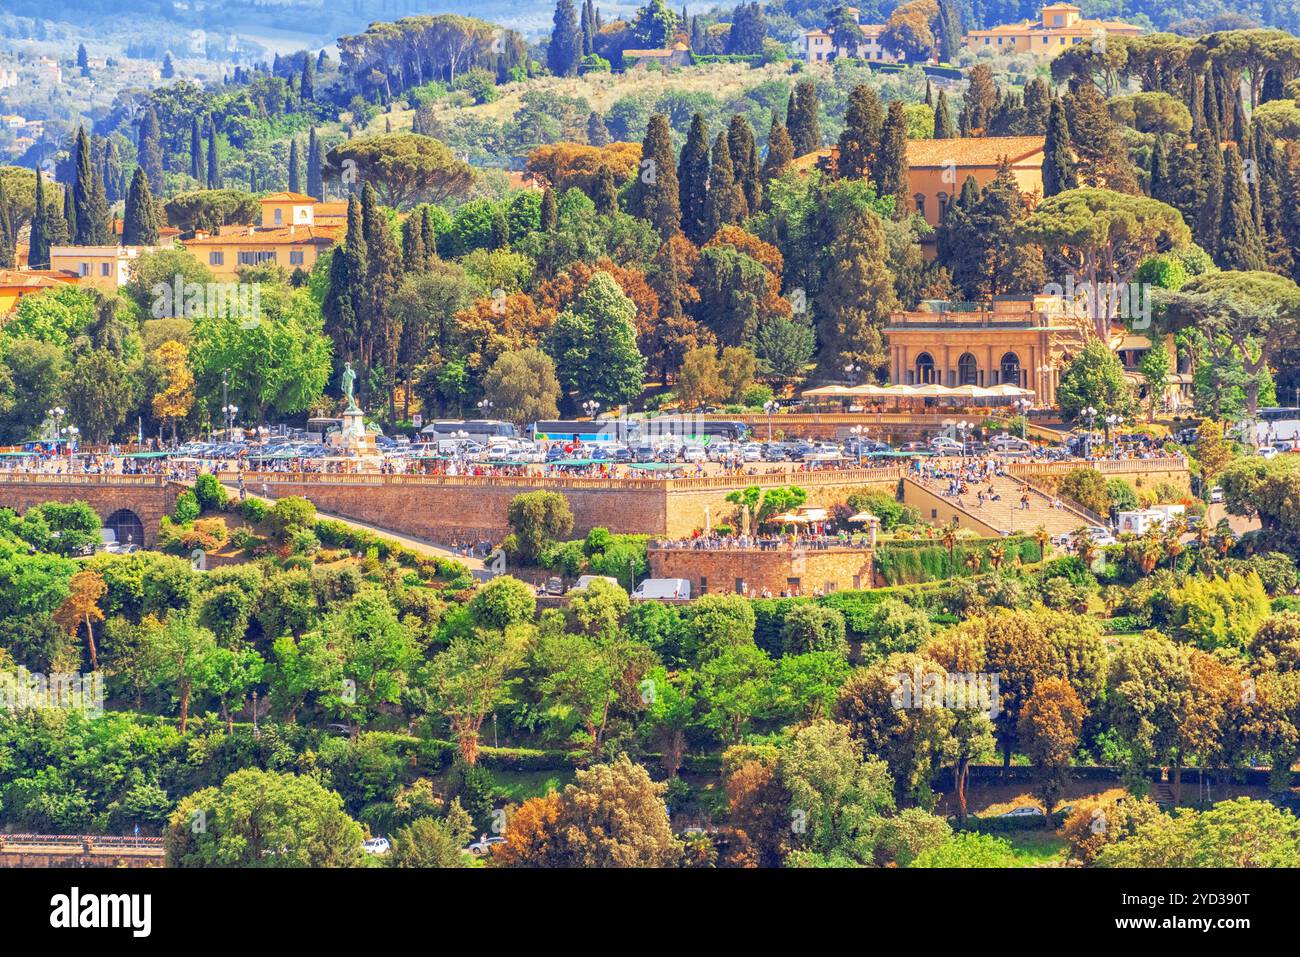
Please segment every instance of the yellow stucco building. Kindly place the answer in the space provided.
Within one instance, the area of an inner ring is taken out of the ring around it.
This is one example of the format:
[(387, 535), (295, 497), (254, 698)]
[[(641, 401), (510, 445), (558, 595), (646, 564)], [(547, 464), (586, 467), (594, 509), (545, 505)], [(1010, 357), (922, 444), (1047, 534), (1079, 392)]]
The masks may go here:
[[(1053, 406), (1063, 370), (1095, 334), (1093, 318), (1057, 294), (999, 296), (985, 302), (969, 303), (934, 300), (922, 302), (916, 310), (894, 312), (885, 331), (890, 349), (890, 380), (898, 385), (936, 384), (951, 387), (970, 385), (985, 387), (1008, 384), (1033, 391), (1035, 407)], [(1125, 368), (1125, 375), (1140, 393), (1146, 385), (1138, 370), (1143, 355), (1154, 346), (1150, 338), (1114, 325), (1107, 340)], [(1177, 411), (1191, 404), (1191, 366), (1175, 349), (1171, 335), (1159, 343), (1170, 355), (1172, 370), (1165, 390), (1164, 408)]]
[(1104, 40), (1105, 36), (1136, 36), (1142, 33), (1142, 27), (1121, 22), (1081, 18), (1081, 7), (1066, 3), (1056, 3), (1043, 6), (1040, 20), (1000, 25), (988, 29), (968, 31), (963, 41), (967, 48), (977, 51), (981, 49), (1010, 54), (1027, 53), (1046, 58), (1053, 57), (1070, 46)]
[(972, 385), (986, 387), (1005, 383), (1033, 390), (1035, 406), (1053, 405), (1062, 367), (1086, 345), (1091, 320), (1081, 320), (1068, 314), (1061, 296), (1001, 296), (984, 303), (923, 302), (917, 310), (892, 313), (885, 332), (889, 342), (891, 382), (898, 384)]
[(341, 239), (345, 231), (345, 225), (337, 215), (328, 215), (329, 225), (316, 222), (316, 210), (323, 205), (311, 196), (281, 191), (261, 198), (262, 220), (260, 226), (225, 226), (213, 235), (199, 233), (182, 244), (211, 271), (217, 280), (234, 281), (240, 269), (254, 265), (275, 264), (290, 272), (299, 269), (309, 272), (321, 254)]
[(70, 246), (51, 246), (50, 261), (51, 270), (71, 273), (79, 278), (81, 284), (90, 286), (106, 293), (115, 292), (130, 279), (132, 262), (141, 255), (164, 247), (156, 246), (124, 246), (118, 245)]
[(911, 212), (918, 212), (932, 226), (937, 226), (950, 203), (957, 197), (967, 177), (972, 177), (981, 189), (992, 182), (1002, 161), (1006, 159), (1022, 192), (1034, 203), (1042, 194), (1042, 170), (1045, 136), (1016, 136), (915, 140), (908, 140), (906, 151)]
[(77, 277), (69, 273), (50, 270), (0, 270), (0, 317), (6, 316), (16, 308), (20, 300), (26, 296), (37, 294), (69, 284), (77, 284)]

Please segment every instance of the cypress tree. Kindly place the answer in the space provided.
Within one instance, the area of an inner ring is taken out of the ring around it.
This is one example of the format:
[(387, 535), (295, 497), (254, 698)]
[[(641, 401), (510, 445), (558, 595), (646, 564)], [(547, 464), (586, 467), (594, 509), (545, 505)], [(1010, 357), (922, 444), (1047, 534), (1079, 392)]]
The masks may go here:
[(787, 127), (793, 142), (796, 156), (802, 156), (820, 149), (821, 145), (821, 133), (819, 115), (819, 100), (815, 83), (811, 78), (804, 78), (799, 81), (792, 95), (792, 111), (787, 120)]
[(1300, 280), (1300, 145), (1291, 139), (1284, 142), (1279, 171), (1280, 189), (1279, 233), (1286, 250), (1289, 267), (1288, 273), (1293, 280)]
[(612, 138), (600, 113), (593, 111), (588, 116), (586, 129), (588, 142), (591, 146), (604, 147), (610, 143)]
[(102, 168), (106, 194), (108, 201), (112, 203), (125, 199), (127, 184), (118, 149), (114, 140), (109, 139), (105, 141)]
[(16, 265), (16, 240), (11, 207), (3, 185), (4, 180), (0, 179), (0, 269), (13, 269)]
[(1214, 71), (1211, 69), (1205, 73), (1202, 88), (1202, 107), (1203, 120), (1215, 143), (1221, 142), (1223, 138), (1223, 130), (1222, 119), (1219, 109), (1219, 99), (1217, 93), (1218, 84), (1215, 80)]
[(553, 28), (549, 45), (547, 49), (547, 63), (552, 73), (558, 76), (569, 76), (576, 75), (582, 55), (583, 42), (572, 0), (558, 0), (553, 19)]
[(321, 145), (314, 127), (310, 129), (307, 162), (307, 175), (306, 182), (308, 195), (320, 200), (324, 200)]
[(439, 258), (437, 247), (438, 235), (433, 216), (433, 206), (427, 205), (423, 208), (422, 223), (422, 235), (426, 258), (431, 261)]
[(642, 146), (642, 161), (639, 178), (630, 196), (630, 210), (653, 224), (662, 238), (667, 239), (680, 230), (681, 214), (679, 200), (679, 189), (673, 157), (671, 132), (666, 116), (660, 112), (651, 116)]
[(1192, 121), (1192, 133), (1195, 134), (1205, 127), (1204, 105), (1200, 77), (1194, 75), (1188, 79), (1187, 88), (1187, 105)]
[(768, 148), (762, 171), (762, 175), (765, 182), (781, 175), (788, 169), (794, 158), (794, 146), (787, 131), (774, 114), (768, 138)]
[(1080, 185), (1110, 189), (1118, 192), (1137, 193), (1137, 180), (1125, 147), (1103, 98), (1095, 85), (1090, 82), (1082, 82), (1066, 97), (1064, 105), (1069, 123), (1070, 144), (1073, 150)]
[(122, 243), (129, 246), (148, 246), (157, 244), (159, 235), (159, 227), (156, 208), (149, 187), (147, 178), (138, 166), (134, 173), (128, 193), (123, 220)]
[(45, 197), (42, 174), (37, 167), (36, 176), (34, 205), (30, 231), (28, 265), (32, 269), (48, 269), (50, 262), (50, 248), (51, 242), (49, 216)]
[(497, 204), (493, 211), (491, 223), (490, 247), (495, 250), (501, 250), (508, 249), (510, 239), (509, 226), (504, 204)]
[(1153, 198), (1171, 205), (1172, 184), (1170, 175), (1168, 155), (1164, 136), (1157, 133), (1151, 156), (1147, 194)]
[(1223, 152), (1223, 188), (1219, 243), (1217, 249), (1216, 261), (1224, 269), (1249, 271), (1264, 269), (1265, 256), (1257, 225), (1252, 212), (1249, 188), (1237, 144), (1229, 143)]
[(817, 297), (816, 326), (822, 375), (842, 378), (846, 363), (853, 362), (873, 371), (888, 360), (883, 331), (890, 313), (898, 307), (892, 276), (887, 266), (887, 245), (885, 231), (879, 217), (871, 210), (852, 207), (835, 225), (829, 247), (829, 269)]
[(953, 126), (950, 110), (945, 91), (941, 89), (938, 94), (935, 109), (935, 122), (934, 139), (947, 139), (956, 137), (956, 131)]
[(74, 143), (74, 181), (72, 189), (73, 201), (72, 205), (76, 224), (73, 241), (74, 245), (82, 246), (95, 245), (99, 242), (100, 226), (95, 215), (94, 188), (94, 179), (91, 168), (91, 160), (89, 144), (83, 127), (79, 127)]
[(612, 168), (609, 164), (602, 164), (593, 199), (597, 212), (602, 215), (610, 215), (618, 209), (618, 197), (617, 188)]
[(215, 123), (210, 116), (208, 122), (208, 144), (207, 167), (208, 189), (220, 189), (222, 181), (219, 165), (215, 127)]
[(288, 192), (301, 193), (301, 176), (296, 137), (291, 142), (288, 160)]
[(923, 102), (927, 106), (934, 108), (934, 101), (931, 81), (927, 77)]
[(63, 207), (64, 237), (67, 242), (75, 244), (76, 238), (76, 210), (74, 198), (75, 180), (63, 189)]
[(138, 140), (138, 160), (150, 182), (151, 188), (156, 195), (163, 195), (163, 164), (158, 117), (154, 107), (150, 106), (142, 117)]
[(554, 232), (558, 224), (558, 208), (554, 190), (548, 187), (543, 190), (540, 208), (540, 229), (546, 233)]
[(1044, 197), (1049, 197), (1078, 186), (1078, 180), (1072, 153), (1069, 123), (1062, 104), (1059, 99), (1053, 99), (1049, 112), (1042, 171)]
[(726, 132), (718, 134), (712, 149), (706, 218), (708, 236), (712, 237), (721, 228), (738, 222), (743, 214), (744, 198), (741, 189), (735, 181)]
[(747, 119), (739, 114), (734, 114), (728, 128), (728, 144), (735, 180), (745, 200), (745, 210), (742, 216), (756, 213), (762, 205), (762, 180), (756, 140), (753, 129)]
[(681, 226), (683, 233), (697, 245), (708, 239), (707, 224), (708, 184), (710, 169), (708, 136), (705, 122), (701, 113), (695, 113), (689, 127), (686, 140), (679, 156), (677, 170), (681, 212)]
[(193, 116), (191, 120), (190, 139), (190, 176), (201, 185), (205, 182), (205, 169), (202, 136), (198, 116)]
[(885, 120), (885, 113), (879, 98), (873, 89), (865, 84), (860, 84), (851, 91), (845, 114), (845, 126), (838, 141), (837, 176), (844, 178), (862, 178), (872, 171), (879, 148)]
[(354, 359), (358, 356), (360, 333), (358, 316), (365, 282), (367, 253), (363, 230), (361, 204), (354, 194), (348, 199), (347, 230), (343, 243), (334, 249), (329, 266), (329, 285), (322, 304), (326, 333), (334, 343), (337, 359)]
[(409, 273), (427, 272), (428, 260), (423, 228), (423, 213), (417, 210), (411, 213), (402, 224), (402, 253), (404, 272)]
[(584, 0), (581, 19), (582, 39), (582, 52), (584, 56), (594, 54), (594, 39), (596, 31), (594, 5), (592, 0)]
[(890, 103), (882, 132), (874, 167), (874, 179), (879, 197), (893, 197), (895, 201), (894, 218), (901, 221), (907, 214), (908, 185), (906, 151), (907, 129), (906, 114), (901, 100), (895, 100)]
[[(388, 306), (396, 292), (400, 280), (401, 266), (400, 255), (374, 185), (368, 182), (363, 186), (361, 199), (362, 229), (366, 243), (366, 265), (364, 285), (358, 316), (361, 339), (360, 357), (365, 373), (361, 381), (365, 383), (377, 365), (381, 365), (386, 376), (392, 377), (396, 363), (395, 357), (398, 341)], [(390, 418), (395, 414), (392, 389), (388, 389)], [(494, 219), (493, 232), (496, 239), (499, 228)]]
[(89, 215), (93, 228), (91, 243), (95, 245), (114, 244), (113, 219), (107, 200), (100, 166), (93, 166), (91, 180)]
[(1218, 250), (1220, 243), (1220, 220), (1224, 203), (1225, 192), (1223, 155), (1213, 137), (1213, 133), (1208, 124), (1196, 137), (1198, 167), (1197, 190), (1197, 210), (1194, 227), (1194, 237), (1198, 245), (1207, 251)]
[(309, 102), (314, 101), (314, 86), (315, 80), (313, 59), (309, 53), (304, 55), (299, 87), (299, 93), (302, 101)]
[(1026, 135), (1035, 135), (1044, 134), (1050, 113), (1050, 103), (1053, 98), (1046, 82), (1035, 77), (1025, 84), (1023, 99)]

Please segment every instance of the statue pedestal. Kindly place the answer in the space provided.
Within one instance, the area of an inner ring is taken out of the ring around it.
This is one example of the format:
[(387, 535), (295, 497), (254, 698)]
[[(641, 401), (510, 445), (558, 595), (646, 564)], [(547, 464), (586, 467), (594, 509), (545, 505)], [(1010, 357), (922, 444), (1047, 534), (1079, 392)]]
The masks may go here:
[(334, 446), (341, 452), (353, 454), (363, 459), (374, 459), (377, 463), (381, 458), (374, 435), (366, 430), (363, 412), (358, 409), (347, 409), (342, 416), (342, 428), (332, 436)]

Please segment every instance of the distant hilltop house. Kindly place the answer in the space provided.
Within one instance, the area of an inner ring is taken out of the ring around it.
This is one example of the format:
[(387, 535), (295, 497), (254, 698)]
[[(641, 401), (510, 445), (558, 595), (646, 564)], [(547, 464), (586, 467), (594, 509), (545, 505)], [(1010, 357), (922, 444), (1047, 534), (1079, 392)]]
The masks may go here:
[(995, 26), (989, 29), (968, 31), (964, 39), (965, 46), (973, 50), (988, 49), (1009, 53), (1027, 53), (1046, 58), (1054, 56), (1069, 46), (1080, 44), (1110, 35), (1119, 36), (1136, 36), (1142, 33), (1142, 27), (1127, 23), (1082, 18), (1080, 7), (1071, 4), (1057, 2), (1043, 7), (1040, 20)]
[[(881, 62), (894, 63), (904, 60), (901, 53), (888, 49), (881, 45), (880, 39), (887, 27), (883, 24), (859, 24), (861, 38), (852, 50), (845, 46), (836, 47), (831, 33), (818, 29), (803, 33), (801, 54), (804, 60), (809, 63), (831, 61), (841, 57)], [(848, 7), (850, 13), (856, 16), (858, 11)]]
[[(235, 280), (240, 268), (268, 264), (281, 266), (290, 273), (299, 268), (309, 273), (320, 255), (342, 237), (345, 230), (345, 204), (323, 204), (308, 195), (278, 191), (261, 198), (262, 221), (260, 226), (225, 226), (212, 235), (201, 232), (182, 243), (220, 280)], [(321, 221), (317, 223), (316, 212), (324, 206)]]
[(142, 254), (157, 251), (162, 246), (125, 246), (114, 244), (93, 246), (55, 245), (50, 248), (50, 273), (67, 273), (77, 277), (81, 285), (86, 285), (107, 293), (114, 292), (130, 279), (132, 263)]
[(691, 62), (691, 54), (689, 46), (685, 43), (679, 40), (669, 48), (648, 50), (642, 49), (627, 49), (622, 52), (624, 66), (629, 69), (639, 67), (644, 67), (650, 63), (658, 63), (668, 66), (688, 66)]
[[(919, 213), (930, 226), (937, 226), (969, 175), (981, 189), (991, 183), (1003, 158), (1007, 161), (1022, 192), (1034, 203), (1043, 195), (1042, 172), (1045, 136), (1027, 136), (907, 140), (909, 211)], [(837, 159), (837, 147), (833, 147), (799, 157), (793, 162), (796, 169), (832, 168)], [(933, 255), (932, 243), (922, 243), (928, 257)]]

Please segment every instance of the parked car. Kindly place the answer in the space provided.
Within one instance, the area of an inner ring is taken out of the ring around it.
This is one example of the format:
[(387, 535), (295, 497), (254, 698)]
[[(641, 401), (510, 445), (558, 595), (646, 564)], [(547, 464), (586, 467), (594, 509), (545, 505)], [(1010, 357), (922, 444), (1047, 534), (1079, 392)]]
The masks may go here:
[(989, 449), (996, 451), (1027, 451), (1032, 448), (1031, 443), (1021, 438), (1003, 432), (989, 440), (988, 445)]
[(962, 443), (954, 439), (944, 436), (936, 436), (930, 440), (929, 446), (931, 450), (943, 454), (959, 454), (963, 452), (964, 447)]
[(497, 844), (504, 843), (505, 838), (498, 836), (484, 836), (479, 840), (468, 845), (463, 851), (477, 857), (484, 856), (489, 853), (492, 846)]
[(1210, 491), (1210, 502), (1215, 504), (1224, 503), (1224, 492), (1221, 486), (1213, 486)]
[(391, 848), (390, 843), (385, 837), (375, 837), (367, 840), (363, 842), (363, 850), (367, 853), (374, 855), (383, 855), (388, 854)]

